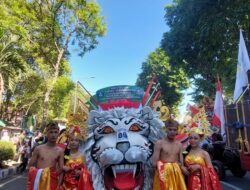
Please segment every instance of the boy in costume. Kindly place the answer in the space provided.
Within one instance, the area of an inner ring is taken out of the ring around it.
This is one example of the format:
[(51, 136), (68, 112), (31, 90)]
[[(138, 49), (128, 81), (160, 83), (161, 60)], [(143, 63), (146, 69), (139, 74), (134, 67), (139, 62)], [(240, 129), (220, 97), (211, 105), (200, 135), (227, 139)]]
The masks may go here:
[(170, 120), (165, 121), (165, 126), (167, 130), (167, 135), (162, 139), (156, 142), (154, 149), (154, 152), (152, 157), (153, 165), (156, 169), (155, 174), (153, 185), (153, 190), (171, 190), (175, 189), (182, 190), (186, 190), (186, 187), (183, 175), (182, 176), (182, 171), (180, 166), (184, 165), (183, 164), (182, 146), (180, 142), (176, 142), (175, 139), (176, 134), (177, 136), (178, 128), (178, 122), (172, 119), (168, 119)]
[(35, 148), (29, 163), (28, 166), (29, 170), (28, 179), (28, 190), (59, 190), (59, 185), (60, 185), (58, 181), (62, 176), (61, 171), (63, 167), (63, 158), (64, 154), (62, 149), (60, 147), (56, 146), (56, 142), (59, 134), (59, 128), (57, 124), (58, 123), (49, 123), (46, 127), (47, 138), (47, 142), (46, 144), (40, 145)]

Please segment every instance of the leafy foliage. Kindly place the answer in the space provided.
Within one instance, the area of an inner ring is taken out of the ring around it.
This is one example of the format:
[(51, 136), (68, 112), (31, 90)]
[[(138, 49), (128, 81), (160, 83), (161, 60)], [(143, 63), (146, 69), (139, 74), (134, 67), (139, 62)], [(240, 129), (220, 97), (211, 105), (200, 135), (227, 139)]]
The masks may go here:
[(170, 31), (165, 33), (161, 43), (161, 47), (166, 53), (169, 56), (171, 65), (178, 68), (183, 68), (187, 75), (193, 82), (196, 88), (194, 96), (195, 99), (199, 99), (200, 95), (204, 94), (213, 97), (215, 93), (210, 89), (215, 89), (214, 85), (217, 79), (217, 73), (222, 79), (223, 86), (227, 96), (232, 96), (235, 81), (239, 35), (239, 30), (241, 27), (244, 31), (246, 41), (250, 51), (250, 27), (249, 23), (250, 15), (250, 2), (246, 0), (202, 0), (204, 1), (196, 0), (175, 0), (173, 4), (166, 7), (166, 13), (165, 17), (167, 25), (170, 27)]
[[(12, 100), (16, 109), (24, 109), (26, 114), (30, 112), (37, 114), (43, 115), (43, 121), (46, 122), (49, 113), (51, 117), (63, 114), (67, 106), (59, 112), (63, 101), (66, 106), (69, 93), (72, 88), (72, 81), (69, 80), (70, 68), (68, 63), (69, 51), (69, 46), (77, 48), (80, 56), (93, 49), (98, 45), (98, 38), (103, 36), (106, 30), (106, 26), (100, 13), (100, 7), (93, 1), (80, 0), (62, 1), (64, 0), (47, 1), (29, 0), (31, 1), (21, 0), (12, 0), (14, 1), (2, 0), (0, 6), (0, 25), (4, 31), (19, 37), (16, 46), (21, 49), (22, 58), (28, 63), (27, 76), (15, 81), (15, 92), (8, 92), (8, 100)], [(55, 106), (56, 101), (60, 106)], [(59, 98), (54, 97), (50, 100), (52, 95)], [(30, 93), (33, 89), (34, 94)], [(33, 88), (36, 84), (36, 89)], [(61, 82), (62, 79), (65, 83)], [(10, 105), (7, 104), (6, 108)], [(22, 98), (22, 94), (25, 96)]]
[(165, 53), (162, 49), (158, 48), (154, 52), (150, 53), (146, 62), (142, 63), (142, 71), (139, 75), (136, 84), (146, 89), (148, 85), (148, 80), (149, 82), (154, 74), (155, 74), (161, 86), (161, 90), (162, 98), (167, 106), (169, 106), (172, 110), (172, 112), (176, 112), (177, 107), (180, 103), (182, 99), (182, 95), (181, 91), (189, 86), (189, 83), (187, 78), (182, 68), (175, 68), (170, 65), (169, 60)]
[(1, 77), (0, 78), (2, 83), (0, 88), (1, 94), (1, 96), (4, 91), (4, 89), (8, 89), (12, 91), (13, 91), (16, 77), (20, 76), (25, 70), (26, 65), (19, 52), (19, 47), (18, 49), (17, 43), (18, 37), (14, 35), (0, 31), (0, 73)]
[(57, 83), (56, 83), (51, 96), (50, 109), (51, 111), (50, 118), (57, 118), (55, 117), (61, 118), (65, 117), (67, 113), (69, 110), (70, 101), (72, 100), (73, 92), (75, 86), (71, 79), (67, 76), (61, 76), (57, 81)]
[(6, 141), (0, 141), (0, 164), (1, 166), (1, 162), (9, 159), (13, 159), (15, 154), (16, 153), (15, 148), (12, 142)]

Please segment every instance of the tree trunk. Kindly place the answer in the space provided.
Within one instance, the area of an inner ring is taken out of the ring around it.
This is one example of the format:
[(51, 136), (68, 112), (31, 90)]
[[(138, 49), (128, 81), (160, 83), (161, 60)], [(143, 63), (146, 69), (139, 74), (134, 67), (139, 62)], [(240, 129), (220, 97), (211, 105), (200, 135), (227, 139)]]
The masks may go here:
[(54, 76), (51, 78), (53, 79), (51, 83), (48, 86), (48, 88), (45, 94), (43, 109), (43, 117), (42, 122), (41, 131), (45, 131), (43, 130), (45, 129), (48, 117), (49, 105), (49, 103), (50, 95), (58, 78), (59, 72), (59, 67), (64, 53), (65, 49), (61, 49), (58, 56), (57, 61), (54, 67)]
[(9, 116), (10, 107), (11, 93), (8, 89), (6, 92), (6, 93), (5, 97), (6, 95), (6, 100), (4, 104), (5, 104), (4, 110), (3, 113), (3, 119), (8, 120), (6, 121), (10, 121)]
[(0, 72), (0, 106), (2, 103), (3, 98), (1, 97), (3, 97), (4, 89), (4, 83), (2, 74)]
[(50, 96), (52, 89), (51, 87), (50, 90), (49, 88), (45, 94), (43, 109), (43, 115), (42, 122), (41, 131), (45, 131), (44, 130), (46, 126), (48, 116), (49, 106), (49, 102)]
[(43, 117), (41, 129), (43, 131), (45, 129), (48, 117), (49, 103), (50, 95), (58, 78), (59, 72), (59, 67), (61, 63), (61, 61), (63, 57), (64, 53), (68, 46), (68, 44), (72, 35), (75, 31), (74, 29), (73, 31), (69, 32), (69, 33), (62, 48), (59, 48), (56, 41), (55, 40), (55, 44), (57, 48), (59, 54), (58, 55), (57, 60), (55, 64), (56, 65), (53, 65), (54, 70), (54, 74), (51, 78), (53, 79), (51, 83), (51, 84), (48, 85), (47, 93), (46, 91), (44, 101)]

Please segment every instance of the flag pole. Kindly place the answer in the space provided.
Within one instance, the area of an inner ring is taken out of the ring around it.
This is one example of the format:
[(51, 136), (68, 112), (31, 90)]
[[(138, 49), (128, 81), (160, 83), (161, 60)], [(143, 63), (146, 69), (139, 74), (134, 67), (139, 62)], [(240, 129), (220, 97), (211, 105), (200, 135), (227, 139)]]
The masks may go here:
[(78, 86), (78, 82), (77, 81), (75, 89), (74, 102), (74, 106), (73, 110), (74, 114), (76, 113), (76, 109), (77, 97)]
[[(249, 141), (248, 140), (248, 136), (247, 133), (246, 124), (245, 111), (243, 103), (243, 100), (241, 100), (242, 115), (243, 117), (244, 131), (245, 140)], [(247, 88), (248, 90), (248, 87)]]
[(226, 121), (225, 124), (226, 131), (227, 141), (227, 145), (230, 146), (231, 146), (230, 140), (229, 137), (228, 122), (227, 118), (227, 114), (226, 105), (224, 109), (225, 121)]
[(159, 86), (160, 86), (160, 82), (159, 84), (158, 82), (154, 89), (152, 93), (148, 99), (147, 100), (145, 104), (145, 107), (147, 105), (153, 96), (156, 91), (157, 91)]
[(243, 97), (243, 96), (249, 88), (249, 84), (245, 86), (247, 87), (245, 89), (239, 97), (236, 102), (236, 103), (240, 102)]
[(142, 100), (142, 104), (145, 105), (147, 104), (148, 96), (150, 93), (151, 88), (156, 78), (156, 75), (154, 74), (150, 82), (149, 83), (149, 84), (146, 91), (145, 92)]
[(220, 81), (219, 74), (217, 72), (217, 81)]

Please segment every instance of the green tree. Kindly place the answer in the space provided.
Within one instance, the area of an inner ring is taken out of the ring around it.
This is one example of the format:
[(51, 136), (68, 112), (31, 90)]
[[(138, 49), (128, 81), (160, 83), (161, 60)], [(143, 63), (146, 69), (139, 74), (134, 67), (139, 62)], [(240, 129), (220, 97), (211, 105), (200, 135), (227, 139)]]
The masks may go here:
[(20, 55), (19, 50), (17, 43), (18, 37), (13, 35), (9, 33), (4, 33), (4, 32), (0, 30), (0, 106), (1, 104), (3, 99), (2, 97), (5, 92), (5, 96), (6, 95), (8, 90), (13, 91), (15, 83), (15, 79), (24, 74), (22, 74), (25, 70), (26, 64)]
[(106, 28), (101, 15), (100, 17), (100, 8), (95, 2), (82, 0), (63, 1), (63, 0), (48, 1), (30, 0), (32, 1), (20, 0), (14, 0), (12, 1), (4, 0), (0, 6), (0, 25), (4, 26), (13, 33), (17, 33), (23, 37), (22, 39), (28, 53), (30, 63), (34, 68), (43, 78), (45, 82), (43, 121), (46, 122), (48, 116), (49, 102), (52, 91), (55, 86), (59, 76), (63, 74), (69, 53), (69, 45), (76, 47), (79, 51), (79, 55), (82, 56), (87, 52), (95, 48), (98, 43), (98, 38), (104, 35)]
[(165, 17), (167, 25), (171, 28), (169, 31), (165, 33), (161, 43), (161, 47), (166, 53), (169, 56), (171, 65), (178, 68), (183, 68), (187, 75), (193, 82), (196, 88), (194, 98), (197, 99), (204, 94), (213, 97), (215, 93), (215, 84), (218, 73), (222, 79), (222, 83), (227, 96), (231, 96), (234, 88), (236, 72), (237, 56), (239, 37), (239, 29), (242, 28), (249, 48), (250, 48), (250, 21), (250, 2), (246, 0), (226, 0), (222, 1), (218, 0), (191, 0), (175, 0), (173, 4), (166, 7), (166, 13)]
[(44, 96), (45, 85), (44, 81), (40, 75), (30, 68), (27, 68), (25, 76), (22, 77), (16, 82), (15, 89), (11, 95), (12, 95), (11, 100), (12, 98), (12, 110), (13, 114), (16, 112), (21, 112), (25, 115), (32, 115), (30, 114), (42, 115), (42, 100)]
[(67, 76), (64, 75), (60, 77), (59, 78), (56, 83), (52, 93), (52, 98), (50, 104), (51, 115), (50, 118), (57, 118), (55, 117), (61, 118), (65, 117), (68, 111), (69, 111), (70, 101), (72, 101), (73, 94), (74, 92), (74, 88), (75, 86), (72, 80)]
[(164, 100), (165, 104), (171, 108), (172, 112), (172, 113), (176, 113), (178, 105), (179, 105), (182, 99), (183, 95), (181, 91), (189, 86), (189, 82), (184, 72), (181, 68), (175, 68), (170, 65), (169, 60), (165, 53), (162, 49), (158, 48), (153, 52), (149, 54), (148, 58), (145, 63), (144, 61), (142, 64), (142, 71), (139, 75), (136, 84), (146, 89), (148, 85), (148, 80), (149, 82), (154, 74), (155, 74), (161, 86), (161, 91), (162, 99)]

